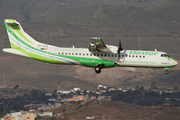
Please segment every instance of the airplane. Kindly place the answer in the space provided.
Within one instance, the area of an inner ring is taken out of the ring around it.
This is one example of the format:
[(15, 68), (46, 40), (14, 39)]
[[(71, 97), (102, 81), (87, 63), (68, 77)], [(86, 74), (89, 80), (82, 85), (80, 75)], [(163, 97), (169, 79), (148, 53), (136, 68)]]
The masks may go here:
[(88, 48), (79, 48), (71, 47), (73, 48), (60, 47), (54, 46), (39, 42), (34, 39), (25, 32), (21, 26), (19, 22), (13, 19), (5, 19), (4, 21), (8, 36), (10, 42), (11, 48), (4, 48), (3, 51), (9, 53), (18, 55), (49, 63), (56, 64), (79, 65), (94, 68), (97, 74), (101, 73), (101, 69), (105, 68), (120, 67), (132, 67), (155, 68), (164, 68), (166, 75), (170, 72), (167, 70), (171, 67), (177, 66), (178, 62), (169, 56), (167, 53), (155, 50), (156, 51), (134, 50), (125, 50), (123, 49), (121, 44), (121, 40), (119, 40), (119, 45), (117, 46), (109, 45), (105, 45), (101, 38), (95, 37), (91, 38), (89, 43)]

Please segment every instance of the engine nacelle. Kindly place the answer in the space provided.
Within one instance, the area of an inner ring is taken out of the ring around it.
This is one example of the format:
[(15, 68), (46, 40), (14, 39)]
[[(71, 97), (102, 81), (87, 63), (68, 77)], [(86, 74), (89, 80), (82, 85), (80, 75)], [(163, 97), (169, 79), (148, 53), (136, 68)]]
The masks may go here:
[(96, 44), (92, 43), (90, 43), (88, 47), (89, 47), (89, 51), (95, 51), (96, 49)]
[(115, 62), (105, 60), (97, 59), (82, 59), (77, 62), (79, 62), (83, 65), (89, 67), (97, 67), (98, 65), (102, 65), (104, 69), (105, 68), (114, 67), (117, 65)]
[(114, 53), (117, 53), (118, 47), (116, 46), (110, 45), (106, 45), (107, 48)]

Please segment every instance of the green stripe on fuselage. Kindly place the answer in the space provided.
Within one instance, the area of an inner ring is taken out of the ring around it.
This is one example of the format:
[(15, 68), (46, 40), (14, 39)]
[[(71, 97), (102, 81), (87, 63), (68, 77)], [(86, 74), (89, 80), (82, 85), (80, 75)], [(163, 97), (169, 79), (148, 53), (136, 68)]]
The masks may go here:
[[(31, 53), (33, 52), (28, 52), (25, 50), (21, 48), (17, 49), (15, 49), (29, 56), (34, 59), (45, 62), (57, 64), (67, 64), (65, 63), (64, 62), (53, 59), (47, 58), (47, 56), (42, 56), (37, 54)], [(16, 44), (11, 43), (13, 46), (17, 47), (19, 46), (14, 45)]]
[[(98, 64), (107, 63), (107, 65), (103, 67), (112, 67), (116, 66), (114, 62), (100, 59), (96, 58), (91, 58), (79, 57), (73, 56), (61, 55), (47, 52), (47, 51), (40, 50), (28, 44), (22, 40), (10, 29), (8, 25), (6, 25), (6, 27), (9, 33), (13, 36), (18, 40), (18, 42), (22, 43), (23, 45), (34, 50), (34, 51), (39, 52), (46, 54), (50, 54), (51, 58), (53, 56), (59, 57), (66, 58), (70, 60), (65, 60), (66, 61), (70, 63), (75, 63), (73, 62), (74, 61), (76, 61), (82, 64), (83, 65), (90, 67), (96, 67)], [(48, 59), (48, 57), (46, 55), (44, 56), (39, 55), (31, 52), (30, 51), (28, 52), (22, 48), (21, 48), (18, 46), (12, 43), (11, 44), (12, 48), (13, 48), (24, 53), (25, 54), (33, 58), (34, 59), (50, 63), (59, 64), (67, 64), (61, 61), (63, 61), (63, 60), (59, 60), (59, 61), (55, 59), (52, 58)], [(69, 61), (72, 60), (74, 60), (72, 61)], [(82, 60), (83, 58), (83, 62)], [(86, 61), (88, 62), (85, 62)], [(96, 62), (93, 62), (94, 61)]]

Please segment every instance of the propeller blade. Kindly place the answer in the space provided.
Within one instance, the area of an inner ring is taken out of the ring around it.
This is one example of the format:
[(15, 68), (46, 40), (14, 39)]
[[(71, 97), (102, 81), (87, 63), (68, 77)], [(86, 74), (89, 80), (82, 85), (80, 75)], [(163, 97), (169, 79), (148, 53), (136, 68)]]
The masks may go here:
[(123, 50), (122, 45), (121, 37), (119, 40), (118, 51), (122, 51)]
[(119, 62), (120, 55), (120, 51), (122, 51), (123, 50), (121, 41), (121, 37), (119, 40), (118, 51), (117, 52), (118, 56), (118, 60)]

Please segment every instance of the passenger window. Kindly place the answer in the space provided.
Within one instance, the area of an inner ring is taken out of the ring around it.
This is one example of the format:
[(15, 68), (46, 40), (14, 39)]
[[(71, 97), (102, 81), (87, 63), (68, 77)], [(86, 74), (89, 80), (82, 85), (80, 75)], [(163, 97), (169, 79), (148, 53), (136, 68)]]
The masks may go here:
[(74, 55), (74, 53), (71, 54)]
[(113, 58), (113, 55), (112, 56)]
[(85, 56), (85, 54), (82, 55)]
[(141, 56), (138, 57), (141, 58)]
[(103, 56), (103, 54), (100, 55)]
[(89, 55), (92, 56), (92, 54)]
[(62, 55), (64, 54), (63, 52)]
[(78, 55), (78, 53), (75, 54)]
[(163, 57), (163, 54), (161, 54), (161, 57)]
[(134, 56), (135, 55), (131, 56), (134, 57)]
[(166, 53), (165, 55), (164, 53), (164, 57), (167, 57)]
[(59, 53), (60, 55), (60, 52)]
[(106, 57), (106, 54), (103, 55)]
[(67, 53), (64, 54), (67, 55)]
[(131, 55), (128, 56), (131, 57)]
[(138, 56), (135, 57), (138, 58)]
[(108, 54), (108, 57), (110, 57), (110, 54)]
[(114, 56), (117, 57), (117, 55)]
[(128, 56), (127, 54), (126, 57)]
[(145, 58), (145, 56), (142, 57)]
[(68, 54), (71, 55), (71, 53)]
[(88, 57), (88, 54), (87, 55)]
[(99, 56), (99, 54), (96, 55)]
[(96, 56), (96, 54), (93, 55)]

